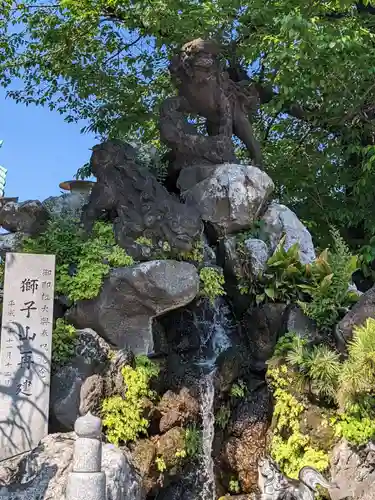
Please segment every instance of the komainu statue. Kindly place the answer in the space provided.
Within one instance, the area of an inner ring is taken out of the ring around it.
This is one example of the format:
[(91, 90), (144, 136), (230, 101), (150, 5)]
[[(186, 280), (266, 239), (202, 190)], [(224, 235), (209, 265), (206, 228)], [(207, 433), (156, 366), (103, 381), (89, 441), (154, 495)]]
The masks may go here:
[(181, 203), (162, 186), (148, 169), (137, 163), (135, 149), (130, 145), (118, 140), (109, 140), (93, 147), (90, 163), (92, 172), (97, 180), (91, 192), (88, 203), (83, 207), (82, 220), (87, 232), (91, 231), (94, 223), (97, 219), (104, 218), (113, 220), (116, 242), (133, 257), (140, 260), (146, 260), (150, 256), (143, 254), (144, 248), (134, 241), (140, 237), (145, 237), (157, 245), (163, 242), (168, 242), (171, 248), (180, 251), (190, 251), (195, 241), (200, 238), (203, 228), (203, 223), (194, 208)]
[(316, 487), (319, 485), (329, 490), (337, 487), (336, 485), (329, 482), (317, 471), (311, 467), (303, 467), (300, 471), (298, 480), (292, 479), (285, 476), (274, 461), (271, 458), (267, 457), (258, 461), (258, 484), (261, 494), (261, 500), (314, 500), (317, 491)]
[[(249, 84), (243, 85), (230, 79), (228, 73), (224, 71), (220, 62), (220, 46), (213, 40), (196, 39), (184, 45), (181, 50), (180, 54), (172, 58), (169, 68), (172, 80), (178, 91), (178, 97), (172, 97), (165, 100), (161, 109), (160, 129), (162, 141), (170, 147), (178, 160), (187, 153), (186, 148), (190, 150), (190, 156), (196, 156), (212, 163), (223, 163), (227, 161), (233, 161), (234, 155), (231, 140), (233, 134), (243, 141), (256, 165), (261, 165), (262, 161), (260, 145), (255, 138), (250, 119), (257, 111), (259, 104), (259, 96), (254, 86)], [(195, 134), (183, 116), (191, 114), (206, 118), (206, 129), (209, 136)]]

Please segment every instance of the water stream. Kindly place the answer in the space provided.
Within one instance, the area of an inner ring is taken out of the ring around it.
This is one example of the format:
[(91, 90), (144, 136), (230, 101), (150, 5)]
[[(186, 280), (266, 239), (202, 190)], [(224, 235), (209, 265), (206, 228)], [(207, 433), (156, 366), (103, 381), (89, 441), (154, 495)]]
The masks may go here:
[(230, 309), (223, 298), (217, 298), (214, 304), (206, 306), (212, 308), (210, 321), (203, 321), (200, 326), (201, 336), (201, 355), (197, 364), (202, 368), (202, 377), (200, 385), (201, 407), (203, 428), (202, 435), (202, 465), (203, 481), (200, 500), (216, 500), (215, 487), (214, 464), (212, 456), (212, 448), (214, 437), (214, 426), (215, 422), (214, 413), (214, 400), (215, 394), (214, 381), (217, 357), (223, 352), (231, 346), (230, 335), (233, 326)]

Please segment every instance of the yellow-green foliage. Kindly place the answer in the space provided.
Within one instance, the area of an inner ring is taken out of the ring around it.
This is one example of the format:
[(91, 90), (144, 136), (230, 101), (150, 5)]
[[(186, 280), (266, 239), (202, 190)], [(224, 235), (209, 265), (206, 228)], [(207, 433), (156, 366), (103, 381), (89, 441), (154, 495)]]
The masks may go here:
[(236, 494), (240, 493), (241, 489), (238, 480), (232, 478), (229, 483), (229, 488), (228, 488), (231, 493), (236, 493)]
[(375, 394), (375, 319), (369, 317), (363, 326), (355, 327), (353, 333), (353, 337), (348, 346), (348, 358), (344, 363), (340, 375), (339, 401), (342, 407), (348, 404), (356, 403), (358, 398), (365, 394)]
[(362, 445), (375, 438), (375, 398), (368, 396), (363, 398), (361, 402), (353, 405), (349, 406), (345, 412), (333, 418), (331, 422), (335, 429), (336, 436), (345, 438), (350, 443), (356, 445)]
[(340, 362), (338, 354), (324, 345), (308, 347), (306, 342), (291, 334), (280, 340), (276, 346), (274, 359), (286, 363), (293, 371), (293, 386), (301, 391), (316, 395), (328, 403), (336, 405), (335, 413), (330, 422), (337, 437), (343, 437), (352, 444), (360, 445), (375, 437), (375, 377), (374, 373), (375, 353), (375, 320), (369, 317), (364, 326), (354, 328), (353, 338), (348, 347), (348, 357), (344, 362)]
[(223, 285), (225, 284), (225, 280), (223, 274), (217, 269), (209, 267), (205, 267), (200, 270), (199, 274), (201, 285), (201, 295), (208, 297), (212, 303), (216, 297), (222, 296), (226, 294)]
[(301, 432), (300, 423), (301, 416), (306, 407), (292, 395), (288, 390), (289, 385), (293, 383), (293, 379), (289, 377), (286, 365), (282, 365), (278, 367), (269, 368), (268, 373), (268, 377), (273, 388), (273, 392), (275, 400), (274, 416), (274, 426), (270, 449), (271, 454), (276, 461), (287, 475), (294, 478), (298, 478), (298, 473), (301, 468), (308, 465), (313, 467), (320, 471), (327, 469), (329, 462), (328, 454), (324, 451), (316, 448), (311, 444), (311, 440), (309, 436)]
[(147, 434), (149, 423), (143, 415), (145, 404), (145, 398), (154, 399), (155, 395), (149, 386), (151, 378), (157, 376), (159, 372), (159, 368), (145, 356), (136, 358), (136, 365), (134, 369), (130, 366), (125, 366), (122, 371), (126, 392), (124, 400), (119, 394), (103, 400), (102, 411), (103, 424), (106, 429), (107, 438), (112, 443), (116, 445), (136, 440), (140, 434)]
[(76, 330), (74, 326), (70, 325), (63, 319), (60, 318), (56, 320), (56, 324), (52, 334), (52, 363), (55, 365), (59, 365), (65, 363), (74, 355), (77, 338)]
[(356, 293), (348, 291), (348, 285), (352, 278), (352, 274), (357, 268), (357, 256), (352, 256), (348, 248), (338, 231), (334, 230), (331, 231), (334, 243), (333, 247), (333, 251), (324, 250), (316, 260), (308, 267), (309, 279), (309, 283), (299, 287), (310, 296), (310, 300), (305, 302), (299, 302), (305, 314), (315, 320), (319, 328), (324, 329), (329, 329), (338, 321), (340, 314), (346, 311), (351, 304), (356, 301), (358, 297)]
[(108, 274), (111, 267), (120, 267), (134, 264), (133, 259), (126, 254), (124, 250), (117, 246), (115, 242), (112, 224), (98, 221), (94, 226), (92, 234), (87, 238), (77, 221), (61, 217), (50, 221), (47, 230), (36, 238), (26, 238), (23, 243), (23, 251), (29, 253), (44, 253), (56, 255), (56, 292), (67, 296), (74, 301), (93, 298), (99, 294), (104, 277)]
[(164, 458), (161, 456), (157, 456), (155, 459), (156, 466), (158, 471), (162, 473), (167, 469), (167, 467)]

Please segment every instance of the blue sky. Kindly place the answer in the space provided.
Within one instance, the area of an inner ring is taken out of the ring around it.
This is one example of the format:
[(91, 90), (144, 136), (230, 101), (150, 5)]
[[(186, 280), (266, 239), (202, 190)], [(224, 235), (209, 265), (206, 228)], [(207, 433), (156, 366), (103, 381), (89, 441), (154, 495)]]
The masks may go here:
[(0, 107), (1, 111), (0, 130), (0, 140), (5, 141), (0, 149), (0, 165), (8, 169), (5, 196), (18, 196), (21, 202), (28, 199), (43, 200), (49, 196), (60, 194), (59, 182), (72, 179), (75, 173), (90, 157), (90, 148), (98, 142), (93, 135), (85, 134), (80, 134), (80, 129), (84, 124), (72, 124), (65, 123), (61, 115), (48, 109), (31, 105), (27, 107), (23, 104), (16, 104), (12, 99), (5, 99), (6, 91), (0, 87)]

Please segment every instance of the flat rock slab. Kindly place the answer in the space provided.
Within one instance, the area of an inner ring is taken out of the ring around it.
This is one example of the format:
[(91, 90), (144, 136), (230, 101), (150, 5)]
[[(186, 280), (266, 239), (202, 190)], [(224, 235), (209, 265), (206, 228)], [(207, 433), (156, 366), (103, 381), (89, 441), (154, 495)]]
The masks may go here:
[(157, 260), (139, 264), (134, 266), (112, 269), (110, 275), (104, 282), (100, 295), (96, 299), (80, 301), (68, 312), (68, 319), (78, 328), (91, 328), (110, 343), (121, 348), (127, 347), (137, 354), (147, 354), (153, 350), (152, 325), (152, 318), (188, 304), (195, 298), (199, 290), (199, 276), (196, 269), (192, 264), (170, 260)]

